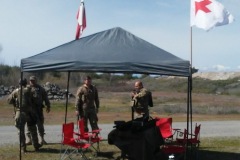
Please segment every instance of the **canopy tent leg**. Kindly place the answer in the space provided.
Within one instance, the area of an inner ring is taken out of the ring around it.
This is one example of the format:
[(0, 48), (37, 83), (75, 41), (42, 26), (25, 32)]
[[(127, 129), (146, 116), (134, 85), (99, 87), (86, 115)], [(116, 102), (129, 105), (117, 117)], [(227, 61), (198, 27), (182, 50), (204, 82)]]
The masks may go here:
[[(19, 132), (20, 132), (19, 135), (19, 160), (23, 159), (22, 158), (21, 146), (22, 142), (21, 143), (22, 139), (21, 138), (22, 132), (24, 132), (22, 129), (22, 127), (20, 127)], [(21, 114), (22, 102), (22, 93), (23, 95), (22, 90), (22, 85), (20, 85), (21, 90), (20, 93), (20, 102), (19, 105), (20, 103), (19, 109)], [(21, 72), (20, 78), (21, 76), (20, 80), (21, 78), (21, 83), (23, 79), (23, 72)], [(21, 117), (20, 120), (20, 124), (22, 124), (22, 121), (21, 123), (22, 119)]]
[(66, 94), (66, 98), (65, 111), (65, 125), (67, 121), (67, 112), (68, 106), (68, 102), (69, 96), (68, 98), (69, 92), (69, 87), (70, 75), (70, 71), (68, 71), (68, 75), (67, 84), (67, 90), (65, 94)]

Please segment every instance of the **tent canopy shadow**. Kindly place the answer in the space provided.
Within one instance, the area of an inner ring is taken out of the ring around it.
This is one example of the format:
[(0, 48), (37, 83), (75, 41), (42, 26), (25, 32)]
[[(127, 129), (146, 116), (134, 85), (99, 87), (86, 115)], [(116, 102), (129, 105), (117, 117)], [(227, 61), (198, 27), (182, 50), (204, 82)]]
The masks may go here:
[(225, 152), (213, 151), (203, 150), (199, 150), (199, 159), (210, 160), (216, 159), (219, 160), (239, 160), (240, 158), (240, 153), (235, 153)]

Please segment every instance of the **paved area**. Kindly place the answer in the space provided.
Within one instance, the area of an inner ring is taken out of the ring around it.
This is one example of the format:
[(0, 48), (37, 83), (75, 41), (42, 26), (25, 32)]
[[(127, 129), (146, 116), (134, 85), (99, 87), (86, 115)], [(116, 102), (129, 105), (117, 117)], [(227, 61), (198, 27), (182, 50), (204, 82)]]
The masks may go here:
[[(201, 128), (200, 135), (202, 137), (240, 137), (240, 121), (204, 121), (202, 122), (198, 122), (196, 123), (201, 124)], [(18, 143), (18, 137), (16, 128), (13, 126), (1, 126), (0, 129), (0, 146), (6, 144), (11, 144)], [(47, 125), (45, 126), (46, 134), (45, 138), (48, 143), (60, 143), (61, 141), (62, 134), (61, 133), (61, 125)], [(99, 124), (99, 127), (102, 128), (101, 135), (104, 139), (107, 139), (108, 135), (108, 133), (112, 130), (114, 125), (112, 124)], [(179, 128), (181, 129), (186, 128), (187, 123), (183, 122), (177, 122), (173, 123), (173, 128)], [(193, 122), (193, 129), (194, 127), (196, 122)]]

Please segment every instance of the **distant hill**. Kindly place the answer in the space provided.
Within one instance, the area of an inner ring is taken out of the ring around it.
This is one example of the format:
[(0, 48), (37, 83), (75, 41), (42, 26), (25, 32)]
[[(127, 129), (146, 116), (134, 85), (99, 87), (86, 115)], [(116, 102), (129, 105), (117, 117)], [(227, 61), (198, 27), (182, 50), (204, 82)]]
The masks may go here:
[(240, 72), (200, 72), (193, 74), (193, 78), (197, 78), (197, 77), (205, 79), (214, 80), (225, 80), (234, 78), (239, 77), (240, 77)]

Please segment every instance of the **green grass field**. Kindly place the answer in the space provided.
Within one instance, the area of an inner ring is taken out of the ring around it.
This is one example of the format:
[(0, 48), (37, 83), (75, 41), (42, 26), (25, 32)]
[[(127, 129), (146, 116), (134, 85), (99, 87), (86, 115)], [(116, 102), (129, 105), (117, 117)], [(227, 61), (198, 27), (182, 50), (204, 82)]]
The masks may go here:
[[(240, 120), (239, 111), (239, 107), (240, 102), (238, 97), (223, 95), (203, 94), (193, 94), (194, 109), (193, 116), (194, 121)], [(199, 160), (240, 160), (240, 137), (226, 137), (222, 138), (202, 138), (199, 153)], [(129, 93), (123, 92), (103, 92), (105, 93), (100, 93), (101, 105), (99, 116), (100, 118), (99, 123), (111, 123), (115, 120), (130, 120), (131, 116), (128, 98), (129, 98)], [(155, 107), (151, 108), (151, 113), (153, 117), (158, 116), (173, 116), (175, 121), (186, 121), (186, 105), (184, 101), (186, 100), (186, 93), (170, 92), (155, 92), (154, 97)], [(39, 153), (33, 152), (33, 148), (29, 145), (27, 154), (22, 155), (23, 160), (56, 160), (60, 158), (61, 144), (49, 144), (42, 147)], [(56, 124), (61, 124), (64, 122), (65, 110), (65, 101), (52, 101), (52, 109), (50, 113), (45, 115), (46, 120), (45, 124), (49, 125)], [(118, 159), (120, 155), (120, 151), (116, 146), (110, 145), (104, 140), (101, 144), (101, 152), (97, 158), (92, 156), (91, 151), (86, 152), (89, 159), (103, 159), (114, 160)], [(12, 116), (14, 108), (6, 103), (6, 99), (2, 99), (0, 102), (1, 109), (0, 116), (1, 117), (0, 126), (9, 125), (14, 125), (14, 120)], [(19, 159), (19, 145), (17, 144), (0, 146), (0, 160), (8, 160), (12, 159), (15, 160)], [(74, 108), (74, 99), (70, 99), (68, 106), (68, 112), (67, 117), (68, 121), (75, 121)]]
[[(205, 138), (201, 140), (200, 148), (198, 153), (199, 157), (199, 160), (239, 160), (240, 158), (240, 147), (239, 149), (240, 141), (240, 137), (236, 137), (234, 138)], [(28, 151), (26, 154), (22, 154), (21, 157), (24, 160), (56, 160), (60, 158), (61, 146), (61, 144), (49, 144), (42, 147), (39, 152), (33, 152), (33, 148), (32, 146), (28, 146)], [(119, 159), (121, 152), (117, 147), (113, 145), (109, 145), (107, 141), (102, 141), (100, 144), (100, 150), (101, 150), (97, 157), (94, 157), (94, 153), (92, 150), (88, 150), (87, 149), (86, 154), (89, 159), (104, 160), (114, 160)], [(18, 144), (12, 144), (14, 145), (9, 145), (1, 146), (0, 155), (0, 159), (3, 160), (9, 160), (11, 159), (16, 160), (20, 158), (19, 148)], [(79, 160), (79, 156), (75, 158)]]

